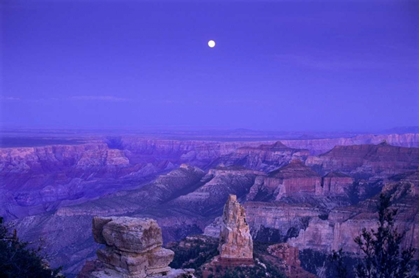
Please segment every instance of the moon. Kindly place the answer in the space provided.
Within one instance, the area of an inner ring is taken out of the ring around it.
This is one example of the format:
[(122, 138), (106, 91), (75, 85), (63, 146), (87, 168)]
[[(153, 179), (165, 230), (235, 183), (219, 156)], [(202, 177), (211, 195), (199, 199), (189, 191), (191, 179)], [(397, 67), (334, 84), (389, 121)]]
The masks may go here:
[(211, 48), (215, 47), (216, 44), (214, 40), (209, 40), (208, 42), (208, 46)]

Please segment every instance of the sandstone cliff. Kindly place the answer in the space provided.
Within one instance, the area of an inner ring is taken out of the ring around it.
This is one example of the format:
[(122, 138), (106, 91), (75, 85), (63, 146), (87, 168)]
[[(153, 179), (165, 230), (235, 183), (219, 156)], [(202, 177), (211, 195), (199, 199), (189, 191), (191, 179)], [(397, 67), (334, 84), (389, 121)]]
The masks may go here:
[(257, 177), (253, 186), (251, 187), (250, 192), (247, 196), (247, 200), (256, 200), (254, 201), (263, 200), (278, 200), (283, 197), (301, 193), (307, 193), (315, 195), (320, 195), (323, 193), (321, 176), (306, 166), (299, 160), (293, 160), (293, 161), (277, 170), (269, 173), (267, 176), (263, 176)]
[[(285, 165), (295, 158), (305, 161), (308, 156), (308, 150), (312, 152), (321, 149), (327, 151), (337, 145), (379, 143), (385, 139), (391, 145), (410, 147), (418, 147), (418, 134), (365, 135), (348, 138), (297, 140), (282, 140), (282, 143), (273, 141), (233, 142), (152, 139), (139, 136), (121, 136), (110, 138), (92, 137), (84, 138), (83, 143), (76, 145), (53, 145), (33, 147), (0, 148), (0, 173), (3, 183), (0, 189), (0, 200), (4, 205), (0, 210), (0, 214), (8, 219), (52, 211), (66, 203), (76, 203), (94, 199), (113, 192), (137, 188), (162, 173), (175, 168), (184, 163), (206, 169), (221, 163), (225, 165), (240, 165), (255, 170), (268, 172)], [(401, 149), (400, 153), (390, 152), (388, 157), (398, 156), (396, 168), (392, 167), (389, 160), (375, 162), (376, 156), (361, 159), (354, 156), (345, 155), (341, 157), (331, 154), (318, 157), (309, 157), (306, 163), (308, 166), (322, 168), (323, 174), (333, 171), (344, 171), (339, 167), (344, 166), (346, 174), (364, 172), (384, 175), (397, 173), (401, 168), (410, 167), (401, 155), (405, 152)], [(363, 151), (359, 151), (353, 147), (353, 151), (363, 156)], [(386, 151), (378, 152), (379, 156), (386, 155)], [(415, 150), (411, 150), (411, 156), (416, 156)], [(343, 160), (350, 160), (347, 162), (339, 162)]]
[(354, 180), (353, 178), (345, 174), (338, 172), (329, 172), (328, 174), (322, 177), (322, 183), (321, 181), (322, 190), (322, 194), (328, 196), (335, 196), (342, 195), (344, 196), (348, 194), (348, 191), (352, 184), (353, 184)]
[(317, 276), (304, 270), (301, 266), (301, 263), (299, 259), (299, 252), (298, 248), (289, 245), (284, 243), (277, 244), (271, 245), (267, 248), (268, 253), (276, 258), (280, 259), (281, 263), (281, 267), (288, 278), (316, 278)]
[(310, 155), (308, 150), (295, 149), (287, 147), (280, 142), (277, 142), (269, 145), (264, 144), (257, 147), (247, 146), (238, 148), (230, 155), (222, 157), (216, 161), (226, 166), (236, 165), (240, 165), (246, 168), (260, 171), (269, 172), (287, 164), (292, 160), (297, 159), (304, 161)]
[[(400, 226), (407, 227), (412, 235), (418, 234), (417, 207), (418, 185), (410, 181), (401, 184), (401, 177), (394, 179), (389, 175), (401, 174), (418, 168), (418, 149), (381, 145), (336, 147), (333, 151), (317, 156), (307, 156), (307, 152), (295, 150), (302, 147), (312, 151), (337, 144), (364, 143), (374, 143), (379, 137), (298, 140), (292, 145), (282, 140), (283, 145), (275, 142), (228, 142), (185, 140), (169, 140), (122, 136), (114, 140), (87, 140), (82, 144), (69, 146), (64, 145), (24, 148), (0, 148), (0, 215), (10, 219), (16, 219), (14, 223), (22, 239), (30, 241), (41, 237), (47, 239), (48, 253), (54, 254), (52, 261), (54, 266), (64, 265), (66, 275), (77, 273), (86, 258), (92, 258), (97, 248), (90, 233), (90, 223), (92, 215), (119, 215), (154, 218), (162, 228), (162, 235), (165, 241), (179, 240), (191, 234), (199, 234), (217, 216), (222, 215), (222, 207), (229, 194), (236, 194), (241, 201), (248, 200), (244, 205), (251, 234), (256, 239), (275, 243), (295, 237), (298, 243), (301, 233), (311, 240), (304, 244), (296, 243), (300, 248), (311, 247), (320, 250), (328, 250), (327, 243), (318, 244), (319, 239), (331, 240), (329, 244), (339, 247), (342, 240), (351, 240), (356, 231), (352, 225), (375, 225), (368, 219), (374, 216), (362, 199), (355, 202), (356, 206), (352, 206), (344, 194), (352, 181), (361, 184), (365, 191), (387, 190), (394, 193), (395, 203), (401, 210)], [(418, 135), (409, 137), (394, 137), (398, 142), (386, 139), (389, 144), (412, 146)], [(338, 229), (330, 230), (336, 223), (341, 225)], [(411, 241), (416, 242), (416, 236), (410, 236)]]
[(363, 145), (341, 146), (337, 146), (327, 153), (314, 157), (309, 157), (306, 161), (306, 165), (319, 169), (325, 172), (336, 171), (364, 178), (368, 178), (373, 176), (381, 178), (411, 170), (417, 170), (418, 166), (419, 152), (419, 148), (409, 148), (392, 146), (384, 142), (377, 145)]
[[(297, 237), (288, 239), (288, 243), (299, 248), (301, 250), (307, 248), (324, 252), (329, 252), (342, 248), (346, 252), (354, 253), (358, 254), (360, 251), (353, 239), (361, 233), (362, 228), (373, 229), (377, 227), (377, 222), (376, 198), (367, 200), (357, 206), (345, 207), (340, 207), (332, 210), (326, 219), (316, 218), (311, 218), (306, 229), (301, 229)], [(398, 210), (396, 217), (396, 225), (400, 232), (406, 232), (403, 243), (404, 247), (412, 246), (418, 249), (418, 233), (419, 229), (418, 222), (418, 172), (411, 172), (411, 173), (391, 177), (386, 183), (381, 191), (392, 195), (393, 208)]]

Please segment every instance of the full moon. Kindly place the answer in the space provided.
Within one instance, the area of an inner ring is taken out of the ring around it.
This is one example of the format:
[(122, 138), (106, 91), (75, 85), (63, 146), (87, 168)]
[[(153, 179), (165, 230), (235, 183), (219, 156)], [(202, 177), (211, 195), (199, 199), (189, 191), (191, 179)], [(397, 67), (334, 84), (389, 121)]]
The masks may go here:
[(214, 40), (209, 40), (208, 42), (208, 46), (211, 48), (215, 47), (216, 44)]

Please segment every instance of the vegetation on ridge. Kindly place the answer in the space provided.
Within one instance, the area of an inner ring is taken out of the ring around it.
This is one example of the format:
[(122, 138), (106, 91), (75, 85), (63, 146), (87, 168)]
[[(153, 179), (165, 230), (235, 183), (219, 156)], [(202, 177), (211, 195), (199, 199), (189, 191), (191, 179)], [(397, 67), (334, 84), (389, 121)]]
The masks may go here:
[[(167, 247), (175, 252), (175, 258), (169, 266), (175, 268), (194, 268), (196, 277), (202, 277), (203, 271), (202, 266), (210, 261), (219, 254), (218, 249), (219, 239), (201, 235), (196, 236), (191, 236), (179, 242), (169, 243)], [(280, 278), (284, 276), (280, 270), (278, 265), (274, 265), (271, 261), (277, 260), (277, 259), (269, 261), (266, 257), (270, 257), (266, 250), (269, 244), (254, 242), (254, 261), (256, 262), (254, 266), (238, 266), (234, 267), (210, 266), (208, 270), (213, 273), (207, 275), (209, 278), (260, 277), (275, 277)]]
[(18, 238), (15, 229), (12, 234), (9, 232), (7, 227), (4, 225), (2, 216), (0, 219), (0, 278), (13, 278), (17, 277), (34, 278), (47, 278), (58, 277), (63, 278), (64, 276), (59, 273), (60, 269), (51, 269), (45, 260), (40, 254), (40, 248), (36, 249), (32, 249), (28, 247), (28, 243), (20, 241)]
[[(371, 278), (418, 277), (415, 273), (414, 267), (417, 263), (412, 260), (416, 249), (411, 247), (407, 248), (402, 248), (402, 242), (406, 232), (399, 232), (395, 226), (395, 217), (398, 211), (397, 209), (391, 209), (391, 195), (382, 193), (379, 197), (379, 201), (377, 205), (378, 211), (378, 226), (376, 230), (363, 228), (361, 234), (353, 239), (361, 250), (363, 257), (354, 261), (349, 263), (349, 257), (345, 256), (341, 249), (337, 252), (335, 251), (328, 257), (334, 266), (331, 271), (335, 273), (334, 277), (344, 278), (348, 277)], [(353, 265), (355, 267), (348, 267)]]
[(375, 230), (371, 229), (370, 231), (364, 228), (361, 234), (354, 239), (355, 242), (363, 252), (364, 258), (356, 267), (356, 276), (364, 278), (377, 277), (391, 278), (396, 277), (413, 277), (410, 264), (413, 258), (416, 249), (411, 247), (404, 249), (401, 247), (405, 232), (400, 233), (396, 227), (394, 227), (397, 210), (389, 208), (391, 207), (390, 195), (381, 194), (378, 206), (378, 221), (379, 227)]

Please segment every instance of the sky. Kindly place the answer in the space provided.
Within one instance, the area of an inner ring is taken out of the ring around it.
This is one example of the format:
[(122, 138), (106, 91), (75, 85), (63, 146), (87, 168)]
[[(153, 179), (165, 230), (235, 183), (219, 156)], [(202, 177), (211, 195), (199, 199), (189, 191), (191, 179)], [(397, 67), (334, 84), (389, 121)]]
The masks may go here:
[[(379, 1), (359, 0), (345, 1), (232, 1), (206, 1), (140, 0), (122, 1), (78, 0), (34, 1), (4, 0), (0, 2), (1, 32), (0, 127), (87, 129), (199, 128), (272, 130), (287, 131), (375, 131), (403, 126), (419, 126), (419, 57), (418, 0)], [(212, 39), (217, 43), (214, 48), (208, 47), (207, 42)]]

